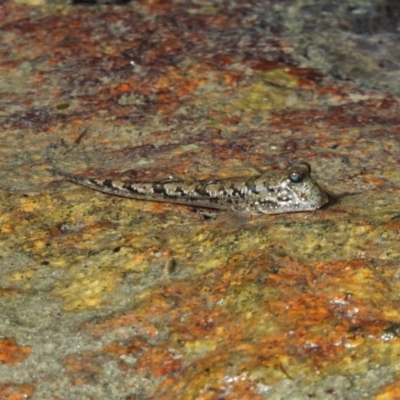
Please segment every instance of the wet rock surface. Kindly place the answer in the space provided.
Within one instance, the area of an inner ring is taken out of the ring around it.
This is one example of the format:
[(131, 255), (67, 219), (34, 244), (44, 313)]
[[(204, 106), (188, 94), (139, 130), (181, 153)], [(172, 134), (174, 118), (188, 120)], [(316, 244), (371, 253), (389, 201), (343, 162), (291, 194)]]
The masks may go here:
[[(345, 2), (334, 8), (330, 2), (167, 1), (57, 2), (1, 1), (0, 88), (1, 165), (0, 236), (0, 398), (150, 399), (327, 399), (392, 399), (399, 389), (399, 261), (400, 211), (398, 61), (398, 5), (390, 1)], [(315, 212), (244, 218), (219, 213), (216, 220), (185, 206), (138, 201), (105, 195), (71, 183), (52, 173), (49, 156), (63, 169), (89, 177), (140, 180), (220, 178), (253, 175), (255, 170), (283, 168), (302, 159), (312, 165), (314, 179), (331, 195), (330, 204)]]

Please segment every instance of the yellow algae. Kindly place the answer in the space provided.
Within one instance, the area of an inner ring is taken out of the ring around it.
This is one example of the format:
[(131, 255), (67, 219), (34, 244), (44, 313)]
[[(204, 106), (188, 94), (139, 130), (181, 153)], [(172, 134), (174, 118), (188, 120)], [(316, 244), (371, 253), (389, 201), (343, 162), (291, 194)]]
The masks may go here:
[(211, 257), (204, 262), (199, 262), (196, 266), (196, 272), (199, 273), (203, 273), (209, 270), (215, 269), (216, 268), (224, 264), (226, 264), (227, 260), (227, 257), (223, 255), (219, 256), (213, 255), (215, 256)]
[(52, 264), (53, 267), (62, 268), (67, 266), (68, 265), (68, 261), (66, 259), (60, 258), (59, 259), (53, 260), (51, 264)]
[[(380, 308), (381, 313), (382, 311), (383, 318), (387, 319), (387, 320), (392, 322), (399, 323), (400, 321), (400, 313), (398, 308), (395, 307), (397, 306), (391, 307), (384, 305), (381, 307)], [(384, 299), (381, 300), (384, 301)]]
[(9, 224), (5, 224), (0, 227), (0, 232), (3, 233), (10, 233), (14, 231), (14, 227)]
[(290, 88), (294, 89), (299, 87), (299, 85), (297, 77), (293, 75), (288, 73), (286, 69), (275, 69), (260, 73), (264, 81), (280, 87), (286, 88)]
[(392, 169), (385, 170), (380, 173), (381, 174), (383, 178), (387, 179), (393, 182), (396, 182), (399, 174), (397, 169), (395, 168), (390, 168)]
[(30, 6), (42, 6), (46, 5), (46, 0), (13, 0), (18, 4)]
[(34, 240), (32, 244), (31, 244), (33, 249), (36, 250), (41, 250), (46, 247), (46, 245), (47, 241), (40, 239), (38, 240)]
[(64, 309), (69, 311), (74, 310), (97, 307), (102, 305), (104, 293), (114, 290), (121, 278), (111, 270), (100, 270), (95, 268), (91, 268), (79, 274), (75, 278), (65, 282), (60, 282), (56, 284), (52, 292), (52, 294), (61, 298), (65, 302)]
[(144, 272), (149, 268), (151, 261), (147, 252), (137, 252), (130, 248), (123, 247), (116, 252), (105, 250), (93, 255), (75, 257), (74, 259), (69, 262), (59, 263), (58, 266), (67, 267), (69, 277), (62, 282), (56, 283), (52, 294), (61, 297), (65, 303), (64, 308), (68, 310), (89, 308), (94, 307), (100, 307), (104, 305), (104, 294), (114, 291), (118, 286), (124, 275), (128, 272), (134, 272), (139, 273)]
[(225, 296), (225, 300), (224, 302), (225, 306), (234, 312), (246, 315), (247, 319), (258, 313), (260, 308), (260, 304), (262, 304), (270, 299), (274, 299), (276, 296), (276, 290), (272, 288), (263, 286), (256, 283), (239, 284), (237, 281), (235, 284), (231, 284)]
[(9, 282), (10, 281), (14, 281), (15, 282), (30, 279), (33, 277), (34, 273), (34, 271), (32, 270), (28, 270), (26, 271), (19, 271), (15, 272), (8, 277)]
[(237, 108), (254, 112), (277, 110), (288, 107), (293, 108), (304, 108), (307, 104), (304, 98), (306, 91), (299, 88), (297, 78), (291, 75), (283, 69), (276, 69), (271, 71), (255, 73), (253, 76), (253, 81), (251, 85), (241, 91), (240, 100), (235, 100), (234, 104)]
[(217, 348), (217, 345), (216, 340), (209, 339), (205, 339), (203, 340), (198, 340), (191, 342), (186, 342), (185, 345), (185, 349), (188, 354), (195, 355), (199, 355), (207, 353), (213, 351)]
[(145, 258), (145, 254), (138, 254), (134, 256), (129, 256), (127, 253), (125, 256), (126, 260), (124, 263), (124, 270), (127, 271), (143, 272), (143, 271), (147, 270), (150, 264), (149, 262), (150, 261)]
[(20, 210), (26, 212), (33, 212), (35, 208), (34, 205), (34, 201), (32, 200), (33, 199), (29, 197), (27, 198), (20, 198)]

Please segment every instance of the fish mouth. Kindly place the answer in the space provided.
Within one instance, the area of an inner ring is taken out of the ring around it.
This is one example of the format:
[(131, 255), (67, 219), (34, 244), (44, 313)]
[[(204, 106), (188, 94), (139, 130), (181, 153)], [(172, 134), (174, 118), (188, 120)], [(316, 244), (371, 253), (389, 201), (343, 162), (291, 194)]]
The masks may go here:
[(283, 205), (277, 202), (269, 201), (263, 204), (259, 208), (259, 212), (266, 214), (275, 214), (288, 213), (303, 212), (316, 210), (320, 208), (327, 203), (327, 201), (321, 202), (309, 203), (287, 204)]

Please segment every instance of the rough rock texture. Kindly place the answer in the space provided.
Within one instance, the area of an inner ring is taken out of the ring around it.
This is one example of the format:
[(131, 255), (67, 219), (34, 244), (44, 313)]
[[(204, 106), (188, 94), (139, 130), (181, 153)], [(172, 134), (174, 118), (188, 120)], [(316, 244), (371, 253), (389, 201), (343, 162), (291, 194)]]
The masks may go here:
[[(332, 1), (186, 1), (170, 0), (108, 1), (0, 1), (0, 163), (0, 399), (253, 399), (395, 399), (400, 389), (400, 181), (399, 24), (400, 8), (397, 1), (345, 1), (334, 7)], [(314, 176), (332, 197), (330, 205), (314, 212), (245, 219), (232, 215), (218, 215), (214, 221), (185, 206), (138, 201), (109, 196), (72, 184), (53, 174), (49, 157), (62, 169), (87, 176), (137, 180), (221, 178), (285, 166), (302, 159), (312, 165)]]

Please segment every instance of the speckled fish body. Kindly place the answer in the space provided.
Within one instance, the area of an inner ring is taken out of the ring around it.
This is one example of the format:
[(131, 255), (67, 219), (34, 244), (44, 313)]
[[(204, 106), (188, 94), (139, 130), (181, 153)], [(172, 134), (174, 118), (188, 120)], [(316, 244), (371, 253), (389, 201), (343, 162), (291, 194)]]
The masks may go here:
[(257, 214), (273, 214), (308, 211), (318, 209), (328, 202), (328, 196), (311, 177), (311, 168), (307, 163), (301, 162), (285, 170), (279, 170), (267, 171), (256, 176), (218, 180), (184, 181), (174, 179), (157, 182), (134, 182), (92, 178), (68, 173), (55, 169), (55, 172), (71, 181), (108, 194), (143, 200), (173, 203), (224, 210), (232, 210), (238, 212)]

